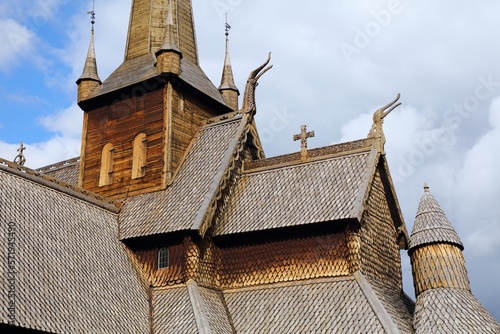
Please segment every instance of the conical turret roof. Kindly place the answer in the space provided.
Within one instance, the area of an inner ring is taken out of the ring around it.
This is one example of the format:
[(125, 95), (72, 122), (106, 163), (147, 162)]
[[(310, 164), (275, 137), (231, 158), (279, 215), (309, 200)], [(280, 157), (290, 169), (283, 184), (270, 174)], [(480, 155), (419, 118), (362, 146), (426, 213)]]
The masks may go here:
[(182, 54), (182, 53), (178, 46), (176, 41), (177, 39), (173, 18), (173, 8), (171, 3), (169, 0), (169, 4), (166, 24), (165, 31), (165, 35), (163, 43), (159, 50), (156, 53), (157, 57), (161, 53), (165, 51), (172, 51), (177, 53)]
[(425, 192), (421, 199), (417, 212), (409, 243), (409, 250), (413, 249), (421, 245), (433, 243), (451, 243), (457, 245), (463, 250), (463, 245), (455, 230), (447, 218), (445, 214), (434, 197), (429, 191), (429, 187), (425, 184), (424, 188)]
[(93, 28), (92, 30), (91, 37), (87, 55), (82, 75), (80, 77), (77, 81), (77, 84), (84, 80), (92, 80), (101, 83), (101, 81), (98, 75), (97, 65), (95, 53)]
[(229, 51), (229, 41), (226, 35), (226, 52), (225, 56), (224, 65), (221, 81), (221, 83), (218, 89), (221, 90), (233, 90), (239, 93), (239, 91), (234, 82), (234, 78), (232, 68)]

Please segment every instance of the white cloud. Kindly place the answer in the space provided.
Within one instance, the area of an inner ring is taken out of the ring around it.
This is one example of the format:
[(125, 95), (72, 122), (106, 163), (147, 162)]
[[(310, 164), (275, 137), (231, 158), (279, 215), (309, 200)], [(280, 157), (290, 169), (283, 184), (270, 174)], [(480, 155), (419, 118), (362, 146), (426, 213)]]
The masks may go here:
[(12, 19), (0, 19), (0, 31), (3, 31), (0, 35), (0, 45), (3, 45), (0, 49), (0, 71), (7, 71), (20, 61), (20, 58), (23, 58), (33, 46), (35, 36), (29, 29)]
[(500, 253), (500, 241), (497, 237), (500, 233), (500, 224), (498, 220), (500, 216), (500, 207), (497, 202), (500, 197), (500, 172), (498, 168), (500, 164), (500, 150), (497, 145), (500, 141), (500, 98), (496, 98), (490, 103), (489, 118), (491, 127), (464, 156), (463, 166), (457, 175), (456, 182), (456, 189), (454, 199), (456, 203), (456, 216), (460, 218), (460, 227), (466, 232), (465, 237), (473, 252), (480, 254)]
[(48, 130), (61, 136), (65, 138), (75, 138), (79, 140), (81, 136), (82, 124), (82, 118), (83, 112), (75, 102), (68, 108), (57, 111), (54, 113), (40, 119), (40, 123)]

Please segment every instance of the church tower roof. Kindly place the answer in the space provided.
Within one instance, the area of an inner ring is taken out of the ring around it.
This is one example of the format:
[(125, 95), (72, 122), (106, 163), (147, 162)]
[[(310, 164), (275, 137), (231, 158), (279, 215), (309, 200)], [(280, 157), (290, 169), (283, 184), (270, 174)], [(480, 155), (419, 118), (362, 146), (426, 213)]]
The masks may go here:
[(412, 232), (410, 237), (409, 248), (410, 251), (419, 246), (432, 243), (442, 242), (454, 244), (463, 250), (463, 245), (455, 230), (447, 218), (445, 214), (432, 194), (430, 192), (427, 183), (424, 187), (424, 194), (421, 199), (416, 216)]
[(240, 95), (239, 91), (234, 82), (234, 78), (231, 63), (229, 52), (229, 32), (230, 26), (226, 21), (226, 51), (223, 70), (220, 87), (218, 88), (224, 99), (227, 105), (234, 110), (238, 110), (238, 96)]
[[(165, 29), (170, 29), (175, 28), (175, 31), (180, 32), (176, 37), (176, 41), (169, 40), (169, 43), (176, 45), (182, 52), (185, 58), (194, 64), (199, 65), (198, 54), (192, 8), (192, 2), (189, 0), (133, 0), (132, 3), (127, 42), (125, 53), (125, 61), (131, 59), (150, 53), (154, 53), (164, 46), (165, 40)], [(171, 8), (171, 20), (169, 24), (164, 20)]]
[(124, 61), (100, 86), (78, 103), (85, 112), (97, 108), (103, 104), (117, 99), (115, 97), (134, 95), (136, 90), (149, 90), (157, 88), (163, 81), (162, 76), (169, 79), (178, 78), (178, 83), (201, 99), (220, 110), (220, 114), (231, 111), (217, 87), (213, 84), (201, 68), (199, 64), (191, 0), (132, 0), (131, 11)]
[(173, 9), (171, 1), (169, 1), (169, 5), (166, 23), (164, 40), (163, 43), (159, 49), (155, 54), (158, 56), (161, 53), (165, 51), (170, 51), (182, 54), (177, 44), (177, 36), (173, 19)]
[(91, 33), (90, 42), (85, 63), (82, 75), (80, 77), (77, 81), (77, 84), (84, 80), (91, 80), (96, 82), (101, 83), (101, 81), (98, 75), (97, 63), (96, 59), (94, 41), (94, 31), (95, 15), (93, 11), (91, 12), (92, 18), (92, 22), (91, 20), (92, 26)]

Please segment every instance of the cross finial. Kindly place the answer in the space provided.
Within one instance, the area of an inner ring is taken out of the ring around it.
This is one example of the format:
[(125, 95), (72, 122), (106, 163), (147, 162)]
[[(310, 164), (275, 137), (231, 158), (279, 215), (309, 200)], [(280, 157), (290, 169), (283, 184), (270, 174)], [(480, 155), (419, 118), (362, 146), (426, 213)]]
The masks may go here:
[(26, 159), (23, 153), (26, 148), (21, 141), (19, 149), (17, 149), (18, 154), (13, 161), (19, 165), (23, 166), (25, 164), (26, 160)]
[(293, 138), (294, 141), (301, 140), (301, 160), (304, 161), (307, 159), (307, 139), (315, 136), (314, 131), (308, 132), (307, 133), (306, 125), (302, 125), (301, 128), (301, 133), (299, 134), (294, 135)]

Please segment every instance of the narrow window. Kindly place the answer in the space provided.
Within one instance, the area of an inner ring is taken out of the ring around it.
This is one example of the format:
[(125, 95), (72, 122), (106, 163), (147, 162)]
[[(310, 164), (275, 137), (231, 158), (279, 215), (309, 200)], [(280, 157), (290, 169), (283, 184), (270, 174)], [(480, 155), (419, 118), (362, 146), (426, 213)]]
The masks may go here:
[(135, 138), (133, 142), (133, 158), (132, 175), (132, 179), (140, 178), (145, 176), (146, 168), (146, 162), (147, 144), (146, 133), (139, 133)]
[(99, 185), (100, 187), (112, 184), (113, 180), (113, 157), (114, 149), (112, 144), (108, 143), (103, 147), (101, 155), (101, 161), (100, 172)]
[(161, 248), (158, 253), (158, 269), (166, 268), (169, 267), (169, 252), (168, 248), (164, 247), (165, 248)]

